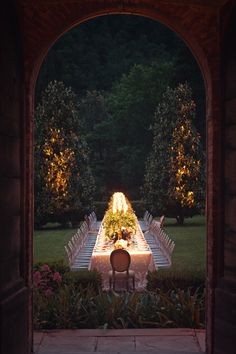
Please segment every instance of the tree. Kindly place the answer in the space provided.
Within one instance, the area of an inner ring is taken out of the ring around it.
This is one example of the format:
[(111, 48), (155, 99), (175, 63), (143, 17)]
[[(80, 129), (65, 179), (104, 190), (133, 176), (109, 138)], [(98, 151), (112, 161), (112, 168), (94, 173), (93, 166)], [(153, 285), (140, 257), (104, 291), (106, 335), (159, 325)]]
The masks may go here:
[(151, 148), (151, 136), (150, 127), (153, 122), (153, 115), (156, 107), (167, 84), (170, 83), (173, 75), (173, 62), (155, 62), (147, 66), (141, 65), (134, 65), (128, 74), (122, 76), (121, 80), (114, 85), (111, 92), (107, 97), (108, 110), (110, 115), (110, 121), (111, 143), (114, 151), (116, 151), (116, 157), (113, 165), (116, 172), (116, 183), (123, 191), (133, 198), (138, 195), (140, 186), (143, 182), (143, 172), (145, 165), (145, 159)]
[(61, 82), (54, 81), (49, 83), (43, 94), (41, 103), (37, 106), (35, 114), (35, 187), (36, 202), (35, 204), (36, 216), (36, 220), (40, 224), (45, 215), (61, 215), (73, 210), (81, 211), (91, 207), (93, 192), (94, 194), (94, 181), (90, 170), (87, 144), (81, 135), (82, 130), (78, 112), (78, 103), (75, 94)]
[(158, 106), (155, 115), (155, 123), (153, 129), (154, 138), (152, 150), (147, 160), (144, 185), (142, 191), (144, 201), (148, 209), (153, 213), (162, 213), (174, 215), (180, 225), (184, 222), (184, 216), (195, 212), (201, 208), (204, 197), (204, 157), (199, 135), (192, 123), (195, 115), (196, 106), (192, 98), (191, 90), (187, 84), (179, 84), (175, 90), (168, 88), (163, 97), (162, 101)]
[(109, 118), (107, 110), (105, 98), (102, 92), (94, 90), (92, 91), (87, 91), (85, 96), (80, 99), (79, 104), (79, 114), (81, 118), (83, 126), (83, 133), (90, 150), (90, 164), (94, 178), (95, 178), (97, 188), (96, 191), (96, 200), (106, 200), (106, 196), (110, 194), (108, 191), (108, 187), (111, 177), (111, 166), (114, 158), (111, 148), (111, 138)]
[(152, 136), (150, 127), (153, 123), (154, 112), (162, 94), (168, 84), (174, 87), (181, 79), (190, 82), (197, 105), (196, 117), (194, 123), (201, 135), (205, 137), (204, 85), (199, 67), (191, 52), (182, 40), (172, 31), (162, 24), (140, 16), (126, 15), (113, 15), (100, 17), (83, 23), (69, 31), (56, 42), (49, 52), (41, 68), (36, 89), (36, 102), (40, 99), (41, 93), (50, 81), (56, 79), (64, 82), (67, 86), (71, 86), (80, 99), (80, 119), (86, 116), (86, 140), (90, 148), (90, 165), (96, 180), (96, 200), (106, 199), (114, 190), (122, 190), (132, 199), (140, 197), (139, 193), (140, 187), (143, 183), (143, 173), (147, 156), (150, 151), (152, 143)]
[(98, 17), (90, 21), (86, 21), (63, 35), (50, 50), (41, 68), (36, 87), (36, 101), (40, 98), (42, 92), (49, 82), (55, 79), (62, 81), (68, 86), (72, 87), (73, 91), (79, 95), (86, 95), (86, 91), (97, 90), (110, 91), (114, 83), (120, 80), (121, 76), (129, 73), (134, 64), (145, 66), (161, 58), (163, 62), (169, 62), (174, 60), (175, 72), (175, 85), (181, 81), (186, 81), (190, 83), (197, 103), (197, 111), (195, 124), (202, 136), (205, 131), (204, 97), (205, 93), (203, 80), (199, 67), (190, 50), (177, 34), (162, 24), (144, 17), (131, 15), (114, 15)]
[(177, 35), (169, 29), (160, 23), (140, 16), (126, 15), (113, 15), (111, 16), (102, 16), (83, 23), (64, 34), (55, 44), (49, 52), (41, 68), (39, 79), (37, 85), (37, 97), (47, 85), (47, 83), (55, 79), (63, 81), (67, 86), (71, 86), (73, 90), (76, 94), (85, 95), (86, 91), (97, 90), (110, 90), (114, 82), (120, 79), (123, 73), (128, 73), (134, 63), (145, 65), (156, 58), (160, 57), (167, 61), (173, 58), (173, 52), (181, 41)]

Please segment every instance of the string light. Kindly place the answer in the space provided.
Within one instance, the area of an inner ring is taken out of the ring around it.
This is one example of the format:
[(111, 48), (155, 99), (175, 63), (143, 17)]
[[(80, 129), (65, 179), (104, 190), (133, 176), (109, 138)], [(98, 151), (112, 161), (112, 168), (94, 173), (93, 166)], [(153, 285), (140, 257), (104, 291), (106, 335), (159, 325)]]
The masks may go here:
[(175, 185), (173, 193), (175, 199), (180, 202), (182, 207), (187, 206), (192, 208), (195, 204), (195, 191), (193, 190), (194, 182), (197, 181), (200, 174), (200, 166), (201, 168), (200, 160), (197, 160), (195, 156), (196, 145), (200, 138), (198, 134), (196, 138), (193, 134), (191, 127), (191, 121), (185, 117), (181, 122), (174, 130), (172, 135), (173, 139), (173, 144), (170, 149), (171, 153), (171, 166), (175, 182)]
[(63, 198), (64, 200), (68, 193), (69, 180), (71, 176), (71, 168), (75, 162), (74, 152), (69, 148), (65, 146), (64, 140), (59, 129), (51, 128), (49, 130), (49, 136), (44, 145), (43, 150), (47, 167), (46, 183), (46, 187), (52, 191), (55, 195), (55, 198), (59, 201)]

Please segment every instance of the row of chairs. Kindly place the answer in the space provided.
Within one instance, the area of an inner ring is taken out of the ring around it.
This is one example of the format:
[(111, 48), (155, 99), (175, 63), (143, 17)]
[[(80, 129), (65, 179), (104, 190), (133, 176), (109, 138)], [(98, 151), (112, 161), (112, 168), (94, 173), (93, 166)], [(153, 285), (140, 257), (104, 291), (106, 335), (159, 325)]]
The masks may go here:
[(88, 225), (89, 229), (89, 231), (94, 231), (97, 220), (97, 218), (95, 212), (90, 213), (89, 215), (85, 215), (85, 220)]
[(148, 228), (148, 232), (153, 235), (154, 239), (155, 237), (155, 242), (160, 250), (167, 260), (168, 262), (168, 266), (170, 266), (172, 262), (171, 258), (175, 245), (175, 244), (165, 232), (163, 228), (164, 220), (164, 216), (161, 217), (159, 221), (156, 221), (150, 213), (146, 211), (144, 216), (144, 220)]
[(161, 216), (159, 221), (154, 220), (153, 216), (147, 211), (146, 211), (143, 218), (145, 223), (148, 228), (149, 229), (153, 221), (154, 221), (158, 224), (161, 229), (163, 228), (164, 224), (165, 216), (163, 215)]
[(72, 237), (68, 244), (64, 246), (66, 252), (68, 257), (70, 267), (72, 265), (74, 261), (76, 256), (84, 245), (89, 232), (91, 232), (94, 228), (97, 220), (96, 215), (93, 211), (90, 215), (86, 216), (85, 217), (85, 221), (81, 224), (76, 233)]
[(143, 219), (147, 227), (149, 228), (150, 224), (151, 225), (153, 218), (153, 216), (146, 210), (144, 214)]

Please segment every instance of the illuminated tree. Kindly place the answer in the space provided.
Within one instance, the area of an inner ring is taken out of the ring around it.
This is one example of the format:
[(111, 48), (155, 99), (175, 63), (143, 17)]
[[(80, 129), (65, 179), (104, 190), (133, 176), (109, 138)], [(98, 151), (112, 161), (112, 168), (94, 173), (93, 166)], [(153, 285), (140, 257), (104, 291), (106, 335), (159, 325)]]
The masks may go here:
[(62, 137), (60, 129), (50, 128), (48, 133), (48, 137), (45, 141), (43, 148), (43, 152), (45, 156), (45, 162), (47, 173), (45, 177), (46, 188), (53, 196), (53, 201), (57, 206), (57, 208), (62, 207), (68, 202), (70, 197), (68, 192), (70, 180), (72, 173), (72, 171), (75, 166), (75, 154), (73, 149), (65, 146), (65, 139)]
[(36, 108), (35, 121), (36, 128), (35, 133), (35, 198), (36, 221), (40, 224), (48, 217), (54, 215), (54, 220), (58, 215), (64, 222), (70, 220), (72, 210), (77, 212), (79, 218), (79, 212), (91, 206), (94, 189), (94, 181), (90, 171), (87, 146), (84, 140), (80, 135), (81, 128), (78, 113), (78, 105), (76, 97), (70, 88), (66, 88), (63, 83), (54, 81), (50, 83), (43, 94), (42, 101)]
[(196, 156), (196, 154), (199, 155), (197, 150), (199, 141), (199, 137), (197, 133), (195, 136), (191, 130), (191, 123), (189, 120), (185, 120), (182, 124), (175, 128), (173, 135), (173, 142), (171, 158), (172, 175), (174, 187), (173, 193), (175, 198), (181, 205), (181, 207), (194, 207), (199, 192), (198, 181), (200, 178), (200, 169), (201, 165), (200, 156)]
[(151, 212), (161, 214), (163, 213), (171, 216), (175, 216), (179, 224), (184, 223), (184, 216), (193, 214), (202, 207), (204, 200), (204, 166), (203, 153), (199, 135), (194, 127), (192, 122), (195, 115), (195, 104), (191, 96), (191, 91), (187, 84), (179, 84), (175, 90), (168, 88), (163, 97), (162, 102), (158, 105), (155, 116), (153, 147), (152, 151), (147, 161), (145, 175), (145, 183), (142, 191), (144, 201), (147, 207)]

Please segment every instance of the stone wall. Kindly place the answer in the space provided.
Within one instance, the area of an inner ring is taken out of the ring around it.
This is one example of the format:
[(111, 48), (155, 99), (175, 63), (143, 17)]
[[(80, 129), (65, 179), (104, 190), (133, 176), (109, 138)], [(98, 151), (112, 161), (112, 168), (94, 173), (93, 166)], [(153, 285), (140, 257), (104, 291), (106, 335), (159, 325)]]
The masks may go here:
[[(178, 33), (189, 46), (200, 66), (206, 83), (207, 119), (207, 220), (208, 224), (207, 255), (207, 342), (208, 354), (232, 354), (235, 334), (235, 298), (236, 210), (235, 184), (236, 178), (236, 151), (235, 147), (236, 113), (236, 82), (235, 31), (236, 15), (232, 15), (232, 26), (228, 30), (228, 35), (221, 37), (222, 28), (227, 28), (227, 23), (234, 0), (86, 0), (36, 0), (7, 0), (1, 5), (0, 20), (1, 51), (0, 56), (1, 69), (0, 126), (0, 254), (1, 261), (0, 274), (0, 354), (26, 354), (30, 352), (32, 328), (30, 287), (31, 281), (33, 226), (33, 116), (34, 88), (40, 66), (44, 57), (54, 42), (70, 28), (96, 16), (115, 13), (143, 15), (164, 23)], [(224, 56), (223, 67), (227, 69), (220, 76), (220, 66)], [(220, 8), (225, 3), (224, 16), (220, 18)], [(226, 44), (220, 53), (221, 43)], [(14, 10), (17, 2), (17, 16)]]
[(9, 1), (8, 3), (1, 7), (0, 18), (0, 24), (1, 28), (0, 33), (1, 41), (0, 62), (1, 68), (0, 91), (1, 92), (0, 99), (0, 258), (1, 262), (0, 273), (0, 354), (14, 353), (25, 354), (29, 338), (28, 323), (29, 302), (25, 269), (26, 253), (24, 248), (25, 244), (24, 221), (24, 208), (23, 204), (24, 192), (24, 169), (22, 144), (23, 140), (23, 129), (22, 108), (23, 104), (22, 95), (23, 88), (22, 81), (22, 68), (20, 47), (19, 28), (17, 28), (17, 20), (13, 1)]
[[(207, 346), (210, 354), (212, 350), (213, 316), (215, 300), (215, 283), (217, 268), (216, 259), (218, 245), (216, 241), (220, 238), (221, 207), (221, 202), (219, 198), (219, 192), (221, 185), (219, 174), (221, 167), (221, 161), (217, 157), (220, 150), (221, 139), (220, 110), (220, 83), (219, 70), (220, 66), (219, 47), (218, 8), (222, 0), (209, 1), (193, 0), (186, 1), (168, 0), (127, 0), (119, 1), (115, 0), (91, 1), (76, 0), (78, 1), (64, 0), (57, 1), (49, 0), (42, 0), (34, 1), (22, 0), (20, 9), (22, 32), (23, 30), (24, 60), (27, 65), (25, 73), (27, 88), (26, 96), (28, 100), (26, 108), (27, 125), (29, 129), (29, 141), (31, 141), (30, 131), (32, 127), (33, 107), (30, 99), (34, 94), (34, 87), (40, 66), (45, 55), (56, 40), (72, 27), (92, 18), (98, 16), (118, 13), (123, 14), (134, 14), (148, 17), (161, 22), (175, 31), (187, 44), (198, 62), (203, 74), (206, 86), (207, 116), (207, 138), (208, 187), (207, 210), (208, 225), (207, 256), (208, 267), (207, 286), (208, 290), (207, 305)], [(31, 164), (29, 155), (29, 166)]]
[(218, 266), (218, 276), (216, 288), (216, 303), (215, 310), (214, 353), (219, 354), (224, 353), (231, 354), (235, 354), (236, 313), (236, 46), (232, 44), (235, 42), (236, 34), (236, 6), (231, 12), (231, 23), (224, 34), (222, 50), (222, 94), (224, 105), (222, 115), (223, 127), (222, 131), (224, 140), (222, 156), (224, 169), (222, 170), (223, 188), (223, 200), (222, 217), (223, 221), (222, 236)]

